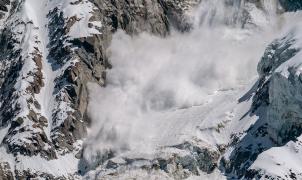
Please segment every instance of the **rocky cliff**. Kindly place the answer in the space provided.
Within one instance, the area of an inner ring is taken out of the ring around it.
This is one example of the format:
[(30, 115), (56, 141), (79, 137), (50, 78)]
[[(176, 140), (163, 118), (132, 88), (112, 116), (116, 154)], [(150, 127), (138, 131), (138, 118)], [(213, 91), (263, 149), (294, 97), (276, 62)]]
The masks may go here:
[[(301, 47), (295, 31), (273, 42), (266, 50), (258, 66), (259, 79), (255, 86), (252, 105), (248, 116), (259, 115), (258, 123), (245, 132), (253, 139), (251, 144), (245, 144), (251, 139), (240, 138), (233, 147), (232, 143), (215, 147), (195, 139), (170, 146), (159, 151), (164, 154), (149, 158), (141, 158), (117, 157), (109, 152), (104, 159), (102, 153), (95, 162), (89, 164), (83, 156), (85, 140), (91, 120), (87, 112), (89, 92), (86, 84), (93, 82), (106, 89), (106, 70), (113, 68), (108, 57), (110, 44), (114, 33), (121, 29), (131, 36), (146, 32), (163, 38), (168, 37), (175, 31), (179, 33), (189, 33), (195, 26), (190, 13), (203, 1), (197, 0), (58, 0), (5, 0), (0, 2), (0, 136), (1, 144), (0, 167), (0, 179), (26, 179), (30, 178), (61, 179), (91, 178), (88, 171), (93, 171), (95, 178), (105, 179), (113, 177), (123, 179), (123, 173), (135, 166), (135, 172), (143, 178), (144, 173), (153, 174), (161, 178), (183, 179), (192, 176), (198, 176), (203, 173), (211, 174), (217, 170), (224, 172), (228, 176), (252, 178), (260, 174), (248, 169), (261, 152), (275, 146), (282, 146), (301, 135), (301, 77), (299, 67), (299, 58), (295, 58)], [(225, 25), (236, 26), (242, 29), (258, 28), (252, 9), (268, 16), (267, 3), (263, 1), (248, 1), (227, 0), (222, 3), (233, 11), (231, 18), (223, 20)], [(287, 11), (297, 11), (302, 8), (300, 1), (279, 1), (281, 3), (269, 1), (277, 14), (281, 14)], [(220, 159), (228, 147), (234, 148), (230, 156)], [(259, 135), (268, 144), (258, 145)], [(210, 12), (215, 14), (217, 8)], [(251, 148), (257, 149), (251, 152)]]
[[(46, 160), (56, 159), (66, 154), (80, 151), (81, 147), (78, 142), (86, 136), (86, 129), (89, 124), (89, 117), (85, 114), (88, 101), (87, 82), (95, 82), (102, 86), (106, 85), (105, 81), (106, 77), (105, 69), (111, 67), (106, 54), (106, 49), (109, 45), (113, 34), (117, 29), (122, 29), (131, 34), (136, 34), (145, 31), (161, 36), (167, 36), (172, 28), (184, 31), (189, 28), (184, 16), (185, 10), (199, 2), (157, 1), (72, 1), (1, 1), (1, 8), (1, 93), (1, 126), (3, 130), (3, 140), (1, 144), (4, 151), (16, 157), (16, 164), (19, 156), (26, 157), (39, 156)], [(15, 177), (35, 177), (43, 174), (37, 174), (29, 169), (19, 169), (15, 167), (11, 167), (4, 161), (8, 165), (3, 165), (3, 169), (15, 169)]]

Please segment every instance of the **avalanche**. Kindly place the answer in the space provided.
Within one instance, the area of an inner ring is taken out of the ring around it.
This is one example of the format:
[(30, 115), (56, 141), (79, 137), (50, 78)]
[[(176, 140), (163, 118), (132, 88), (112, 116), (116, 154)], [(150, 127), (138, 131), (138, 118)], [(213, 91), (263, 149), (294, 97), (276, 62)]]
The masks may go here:
[[(173, 154), (180, 157), (189, 152), (178, 152), (177, 148), (172, 149), (185, 142), (196, 143), (203, 147), (222, 154), (221, 147), (228, 147), (237, 135), (239, 139), (245, 137), (247, 131), (258, 119), (258, 115), (247, 115), (251, 109), (253, 97), (247, 93), (257, 81), (256, 67), (266, 47), (277, 35), (287, 32), (292, 16), (277, 17), (278, 5), (272, 1), (266, 2), (264, 6), (265, 10), (260, 10), (253, 4), (235, 4), (231, 6), (226, 6), (223, 1), (203, 1), (200, 6), (191, 12), (195, 26), (191, 32), (186, 34), (180, 34), (176, 32), (166, 38), (159, 38), (145, 33), (132, 37), (120, 31), (115, 34), (109, 50), (113, 69), (108, 71), (106, 88), (100, 88), (94, 85), (90, 85), (90, 98), (89, 113), (93, 120), (86, 143), (85, 154), (86, 159), (94, 166), (97, 161), (101, 161), (112, 153), (114, 157), (125, 159), (147, 159), (152, 162), (159, 158), (161, 153)], [(89, 175), (102, 177), (113, 172), (106, 169), (106, 161), (103, 165)], [(138, 172), (127, 171), (123, 169), (123, 165), (116, 162), (121, 169), (117, 170), (125, 173), (127, 177), (136, 177)], [(225, 159), (230, 158), (234, 147), (229, 147), (224, 154)], [(243, 22), (245, 9), (250, 12), (250, 17)], [(171, 174), (178, 173), (174, 170), (167, 170)], [(126, 166), (126, 169), (136, 169), (136, 167)], [(214, 178), (218, 174), (214, 175), (208, 179)]]
[(302, 60), (302, 30), (300, 1), (268, 0), (129, 0), (6, 0), (0, 2), (0, 108), (0, 178), (73, 179), (211, 179), (302, 179), (302, 136), (302, 107)]

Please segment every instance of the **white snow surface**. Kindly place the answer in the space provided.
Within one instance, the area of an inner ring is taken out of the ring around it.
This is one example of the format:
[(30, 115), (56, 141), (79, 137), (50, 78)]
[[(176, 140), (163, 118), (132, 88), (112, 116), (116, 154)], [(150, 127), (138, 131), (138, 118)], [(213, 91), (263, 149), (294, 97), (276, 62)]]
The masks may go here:
[(302, 137), (299, 137), (296, 142), (291, 141), (286, 144), (285, 146), (279, 147), (274, 147), (260, 154), (257, 159), (250, 168), (251, 169), (261, 170), (263, 172), (272, 176), (272, 177), (276, 177), (278, 176), (284, 179), (292, 179), (291, 175), (292, 173), (296, 174), (294, 176), (298, 179), (302, 179)]
[[(272, 14), (263, 12), (251, 4), (250, 9), (254, 23), (259, 25), (260, 29), (239, 29), (235, 27), (218, 26), (214, 28), (202, 24), (195, 18), (197, 28), (188, 34), (181, 34), (175, 33), (166, 38), (160, 38), (144, 33), (134, 37), (130, 37), (123, 32), (119, 31), (114, 35), (111, 47), (109, 48), (110, 58), (114, 68), (108, 71), (108, 83), (106, 88), (101, 88), (94, 84), (90, 84), (90, 97), (89, 112), (94, 123), (89, 130), (89, 136), (85, 144), (87, 148), (84, 155), (91, 162), (97, 153), (112, 149), (118, 152), (118, 157), (137, 157), (152, 158), (163, 152), (159, 149), (195, 139), (201, 142), (203, 146), (213, 149), (217, 149), (217, 145), (229, 144), (231, 134), (243, 132), (247, 129), (256, 121), (257, 117), (244, 116), (249, 110), (251, 103), (251, 99), (239, 103), (238, 100), (249, 90), (256, 79), (256, 66), (265, 48), (280, 32), (285, 32), (283, 28), (278, 29), (280, 22), (286, 26), (290, 18), (283, 18), (283, 23), (277, 19), (271, 19)], [(53, 92), (54, 78), (60, 75), (62, 71), (53, 71), (47, 60), (48, 50), (46, 46), (49, 42), (47, 26), (48, 22), (46, 16), (49, 11), (56, 7), (62, 10), (66, 19), (76, 15), (79, 20), (72, 26), (68, 35), (70, 39), (89, 36), (101, 33), (93, 28), (88, 28), (89, 20), (92, 16), (93, 4), (86, 0), (74, 4), (75, 0), (25, 0), (23, 10), (19, 15), (25, 21), (30, 21), (34, 23), (24, 29), (16, 27), (16, 32), (25, 31), (27, 35), (22, 46), (24, 58), (28, 56), (20, 78), (27, 80), (19, 80), (15, 88), (22, 94), (32, 78), (26, 75), (31, 71), (35, 71), (35, 65), (31, 59), (30, 54), (37, 45), (43, 57), (42, 70), (45, 84), (37, 98), (42, 103), (40, 113), (48, 119), (52, 119), (52, 110), (55, 105)], [(260, 155), (251, 168), (256, 169), (265, 169), (269, 174), (282, 176), (289, 175), (289, 169), (295, 172), (302, 172), (301, 156), (301, 138), (296, 142), (290, 142), (284, 147), (271, 148)], [(19, 156), (16, 163), (14, 157), (7, 154), (2, 147), (0, 153), (0, 160), (8, 161), (14, 168), (48, 173), (58, 176), (67, 176), (77, 171), (78, 162), (73, 153), (60, 157), (56, 160), (47, 161), (39, 157), (27, 157)], [(161, 171), (147, 173), (142, 170), (131, 170), (127, 173), (107, 178), (118, 179), (124, 179), (136, 177), (142, 179), (172, 179)], [(301, 53), (277, 69), (285, 74), (289, 66), (296, 66), (301, 69)], [(197, 177), (191, 177), (188, 179), (225, 179), (216, 169), (212, 174), (202, 174)], [(27, 94), (23, 94), (20, 100), (24, 108), (19, 116), (25, 116), (28, 112), (26, 105)], [(90, 172), (87, 177), (93, 177), (99, 173), (98, 169)], [(16, 139), (26, 140), (27, 133), (18, 135)], [(49, 138), (52, 127), (50, 122), (46, 131)], [(0, 137), (7, 132), (8, 128), (0, 130)], [(101, 22), (90, 22), (96, 26), (101, 27)], [(266, 8), (273, 12), (276, 6)], [(294, 14), (297, 19), (301, 18), (299, 14)], [(64, 104), (60, 104), (62, 109), (67, 108)], [(177, 150), (167, 149), (168, 153)], [(197, 10), (206, 10), (203, 6)], [(67, 66), (78, 60), (71, 61)], [(34, 43), (37, 39), (41, 43)]]
[(94, 21), (90, 22), (90, 18), (93, 16), (93, 12), (96, 7), (88, 0), (80, 0), (82, 1), (76, 0), (48, 0), (50, 5), (53, 7), (57, 7), (62, 10), (63, 13), (66, 20), (72, 17), (76, 17), (76, 21), (72, 26), (68, 34), (69, 35), (69, 39), (74, 39), (83, 37), (87, 37), (91, 36), (95, 34), (100, 34), (101, 32), (94, 28), (88, 28), (88, 24), (91, 23), (98, 27), (102, 26), (101, 22)]
[[(289, 141), (286, 145), (279, 147), (275, 147), (271, 148), (264, 152), (259, 155), (256, 160), (250, 168), (251, 169), (259, 170), (263, 173), (267, 174), (274, 178), (278, 177), (284, 179), (302, 179), (302, 138), (301, 136), (295, 141)], [(287, 29), (282, 33), (280, 37), (292, 37), (297, 41), (293, 44), (293, 48), (301, 49), (302, 45), (302, 25), (299, 21), (301, 20), (302, 16), (302, 12), (297, 12), (295, 13), (289, 13), (285, 15), (285, 18), (291, 18), (292, 20), (286, 24)], [(290, 73), (288, 68), (294, 68), (296, 76), (300, 76), (302, 71), (302, 55), (301, 51), (289, 60), (279, 66), (275, 71), (275, 72), (279, 73), (288, 79)]]
[[(294, 13), (290, 13), (286, 14), (284, 18), (287, 19), (291, 19), (291, 21), (287, 23), (286, 24), (286, 29), (282, 34), (282, 36), (286, 37), (287, 35), (289, 36), (293, 36), (296, 41), (293, 46), (292, 48), (301, 49), (302, 45), (302, 24), (300, 23), (294, 23), (300, 21), (302, 17), (302, 13), (300, 12), (296, 12)], [(302, 61), (301, 63), (302, 52), (300, 51), (292, 58), (288, 61), (287, 61), (277, 68), (275, 71), (280, 73), (281, 74), (285, 77), (288, 78), (289, 74), (289, 67), (294, 68), (296, 71), (296, 76), (298, 76), (301, 74), (302, 70)]]
[[(66, 104), (58, 104), (55, 102), (54, 87), (54, 82), (55, 78), (62, 74), (67, 67), (73, 65), (78, 59), (73, 59), (60, 69), (54, 71), (47, 58), (49, 51), (47, 46), (49, 42), (48, 31), (48, 26), (49, 20), (47, 16), (49, 12), (56, 8), (63, 12), (66, 21), (73, 16), (78, 17), (76, 22), (72, 27), (68, 35), (69, 39), (92, 36), (92, 35), (101, 33), (94, 28), (88, 28), (88, 24), (93, 12), (93, 4), (86, 0), (76, 3), (76, 0), (24, 0), (21, 4), (20, 9), (11, 16), (7, 17), (7, 21), (1, 23), (6, 23), (16, 35), (16, 39), (20, 42), (20, 47), (15, 47), (16, 49), (20, 48), (22, 50), (21, 54), (24, 59), (24, 63), (15, 87), (16, 91), (15, 93), (19, 95), (18, 102), (21, 108), (20, 112), (16, 118), (23, 117), (26, 119), (30, 109), (34, 109), (38, 114), (38, 116), (45, 116), (48, 120), (48, 127), (44, 128), (45, 133), (49, 139), (53, 126), (59, 126), (61, 122), (52, 123), (52, 114), (55, 106), (59, 106), (61, 110), (69, 111), (73, 110)], [(16, 160), (12, 155), (7, 154), (2, 147), (0, 155), (1, 161), (8, 162), (13, 169), (24, 170), (29, 170), (34, 173), (48, 173), (58, 177), (63, 176), (67, 177), (77, 171), (78, 159), (76, 159), (74, 153), (58, 157), (58, 159), (49, 161), (39, 156), (33, 157), (26, 157), (19, 154)], [(40, 93), (33, 96), (25, 89), (34, 81), (32, 74), (36, 72), (38, 67), (33, 60), (34, 54), (40, 54), (42, 57), (42, 69), (44, 85), (41, 89)], [(26, 127), (26, 132), (15, 134), (10, 141), (16, 144), (22, 145), (28, 142), (32, 138), (32, 134), (42, 130), (38, 128), (33, 128), (34, 122), (27, 120), (21, 125)], [(28, 106), (27, 100), (34, 97), (41, 104), (41, 110), (33, 106)], [(9, 129), (7, 128), (0, 130), (0, 138), (4, 137)], [(101, 22), (92, 22), (96, 26), (101, 26)], [(51, 147), (45, 145), (45, 150)], [(62, 122), (64, 118), (64, 114), (62, 114)], [(24, 25), (18, 22), (24, 22)]]

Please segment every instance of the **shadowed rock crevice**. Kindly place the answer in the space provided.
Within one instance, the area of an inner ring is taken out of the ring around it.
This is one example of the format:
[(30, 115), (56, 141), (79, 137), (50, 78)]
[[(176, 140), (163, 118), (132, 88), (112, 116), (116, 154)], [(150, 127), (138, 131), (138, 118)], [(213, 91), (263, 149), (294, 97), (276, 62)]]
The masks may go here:
[(302, 9), (302, 1), (300, 0), (279, 0), (279, 1), (283, 8), (287, 11), (297, 11)]
[(245, 132), (245, 135), (239, 135), (237, 139), (239, 140), (234, 146), (230, 156), (227, 158), (223, 157), (220, 163), (220, 168), (223, 169), (230, 179), (237, 178), (244, 178), (248, 179), (259, 178), (264, 174), (260, 174), (255, 170), (249, 168), (257, 158), (259, 154), (273, 147), (278, 147), (283, 146), (290, 141), (296, 141), (296, 138), (300, 136), (302, 132), (301, 126), (302, 120), (301, 108), (302, 99), (299, 98), (302, 94), (300, 90), (302, 86), (301, 75), (297, 75), (296, 69), (292, 67), (288, 69), (283, 69), (283, 71), (288, 71), (289, 74), (287, 78), (278, 69), (282, 68), (280, 66), (293, 58), (300, 50), (294, 47), (296, 41), (293, 34), (290, 34), (284, 38), (276, 40), (268, 46), (261, 60), (258, 65), (259, 80), (247, 94), (240, 99), (241, 102), (250, 98), (253, 97), (253, 102), (250, 110), (246, 114), (245, 116), (257, 116), (258, 118), (256, 122)]

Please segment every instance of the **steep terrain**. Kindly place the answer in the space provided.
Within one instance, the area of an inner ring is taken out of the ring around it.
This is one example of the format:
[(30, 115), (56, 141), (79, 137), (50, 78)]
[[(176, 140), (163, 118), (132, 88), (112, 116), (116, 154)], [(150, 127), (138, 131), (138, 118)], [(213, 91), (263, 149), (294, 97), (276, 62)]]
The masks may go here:
[(301, 53), (302, 43), (301, 28), (301, 1), (281, 0), (78, 0), (1, 0), (0, 5), (0, 153), (0, 179), (130, 179), (195, 179), (302, 179), (301, 156), (302, 111), (301, 106)]
[[(117, 1), (108, 2), (104, 1), (89, 2), (80, 0), (76, 1), (37, 0), (17, 1), (1, 1), (1, 68), (1, 128), (2, 148), (1, 158), (3, 162), (3, 176), (21, 178), (41, 176), (51, 178), (63, 176), (67, 177), (69, 173), (74, 174), (77, 170), (77, 159), (81, 158), (81, 140), (86, 134), (86, 129), (90, 119), (86, 115), (86, 109), (88, 101), (87, 82), (96, 82), (101, 86), (105, 86), (105, 68), (110, 67), (105, 50), (110, 43), (111, 35), (119, 28), (125, 29), (132, 34), (145, 30), (163, 36), (168, 34), (171, 22), (181, 22), (183, 8), (171, 2), (155, 2), (135, 1), (131, 2)], [(55, 169), (50, 168), (62, 163), (72, 164), (72, 166)], [(31, 161), (40, 162), (44, 166), (34, 165)], [(186, 25), (179, 27), (185, 30)]]

